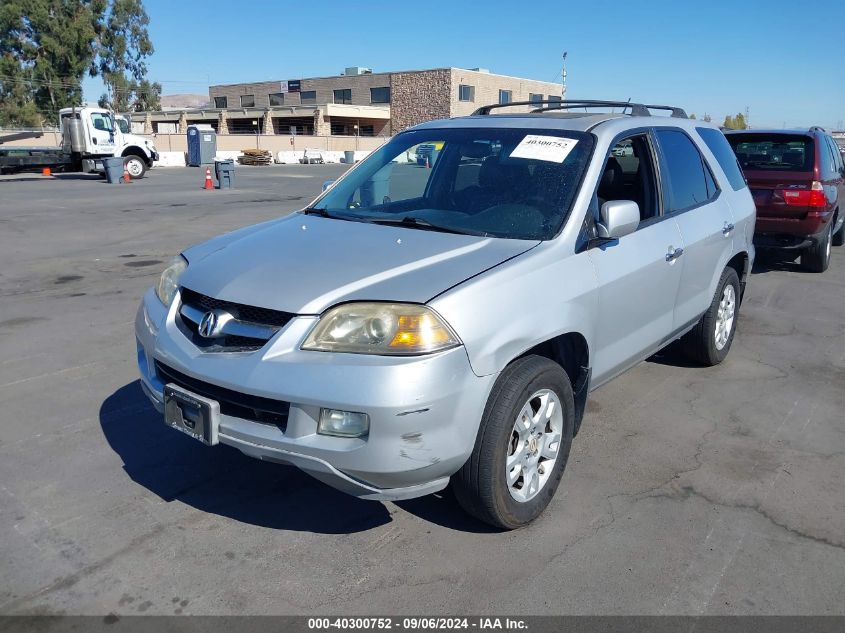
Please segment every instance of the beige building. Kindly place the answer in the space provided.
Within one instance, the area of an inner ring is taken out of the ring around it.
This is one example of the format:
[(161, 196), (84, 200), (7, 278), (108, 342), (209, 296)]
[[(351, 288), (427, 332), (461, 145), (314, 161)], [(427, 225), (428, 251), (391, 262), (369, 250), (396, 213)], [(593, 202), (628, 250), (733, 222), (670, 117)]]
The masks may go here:
[(520, 101), (536, 101), (562, 98), (562, 89), (560, 84), (494, 74), (482, 69), (441, 68), (424, 70), (377, 73), (365, 68), (349, 67), (339, 76), (268, 81), (211, 86), (209, 90), (209, 107), (180, 111), (137, 113), (131, 115), (134, 126), (139, 132), (181, 134), (189, 124), (208, 123), (220, 134), (363, 137), (385, 137), (425, 121), (469, 114), (482, 105)]

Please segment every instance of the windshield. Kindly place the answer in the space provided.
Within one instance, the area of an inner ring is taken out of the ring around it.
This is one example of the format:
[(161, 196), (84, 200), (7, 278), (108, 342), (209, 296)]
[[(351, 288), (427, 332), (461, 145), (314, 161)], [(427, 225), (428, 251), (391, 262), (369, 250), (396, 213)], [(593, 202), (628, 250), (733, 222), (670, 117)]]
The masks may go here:
[(568, 215), (593, 147), (593, 136), (583, 133), (557, 130), (503, 129), (464, 129), (415, 130), (399, 134), (365, 160), (315, 203), (314, 208), (327, 215), (344, 219), (387, 224), (397, 223), (410, 228), (519, 239), (544, 240), (554, 236)]
[(743, 169), (762, 171), (812, 171), (814, 166), (814, 146), (812, 138), (802, 135), (772, 134), (730, 134), (726, 136), (734, 150)]

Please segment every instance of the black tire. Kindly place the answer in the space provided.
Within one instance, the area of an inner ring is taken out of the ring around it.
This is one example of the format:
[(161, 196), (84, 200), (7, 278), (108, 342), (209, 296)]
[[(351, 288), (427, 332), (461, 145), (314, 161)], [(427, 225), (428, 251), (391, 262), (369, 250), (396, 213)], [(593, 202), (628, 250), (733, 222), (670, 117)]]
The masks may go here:
[(147, 170), (146, 161), (140, 156), (133, 154), (129, 154), (123, 157), (124, 163), (124, 169), (129, 173), (131, 178), (135, 180), (143, 178)]
[[(574, 402), (572, 388), (567, 375), (558, 364), (539, 356), (527, 356), (515, 361), (504, 370), (494, 385), (483, 414), (474, 448), (470, 458), (452, 479), (453, 488), (457, 501), (467, 512), (482, 521), (499, 528), (514, 529), (527, 525), (541, 514), (554, 496), (565, 468), (571, 446), (574, 428)], [(507, 483), (506, 463), (515, 423), (521, 411), (533, 394), (544, 388), (554, 392), (561, 404), (562, 418), (561, 437), (557, 457), (550, 475), (536, 496), (524, 502), (517, 501), (510, 493)]]
[(817, 243), (803, 251), (801, 255), (800, 261), (802, 269), (809, 272), (820, 273), (825, 272), (829, 266), (832, 237), (831, 232), (833, 227), (831, 222), (825, 230)]
[[(717, 285), (716, 291), (709, 307), (694, 328), (681, 339), (681, 345), (684, 351), (689, 357), (705, 366), (714, 366), (722, 362), (729, 352), (736, 331), (739, 311), (740, 295), (740, 283), (736, 270), (726, 266)], [(715, 337), (720, 305), (728, 285), (732, 285), (734, 293), (734, 314), (727, 340), (720, 350), (717, 346)]]
[[(832, 246), (841, 246), (845, 245), (845, 221), (837, 232), (832, 236)], [(834, 222), (838, 221), (838, 218), (834, 218)]]

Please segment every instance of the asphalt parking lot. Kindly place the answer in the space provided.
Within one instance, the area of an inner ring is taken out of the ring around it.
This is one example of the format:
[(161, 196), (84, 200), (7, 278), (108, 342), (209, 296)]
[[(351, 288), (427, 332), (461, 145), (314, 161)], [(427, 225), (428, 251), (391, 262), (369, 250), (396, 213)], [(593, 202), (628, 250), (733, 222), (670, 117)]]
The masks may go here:
[(172, 256), (185, 246), (235, 228), (285, 214), (308, 203), (344, 165), (238, 168), (234, 191), (203, 191), (199, 169), (155, 169), (142, 181), (116, 187), (86, 176), (1, 178), (0, 186), (0, 613), (147, 614), (483, 613), (676, 614), (845, 614), (845, 247), (835, 248), (830, 269), (823, 275), (805, 274), (790, 262), (761, 257), (751, 279), (732, 351), (724, 365), (706, 369), (693, 366), (669, 349), (593, 393), (560, 490), (544, 516), (525, 530), (500, 534), (466, 517), (447, 494), (398, 503), (363, 502), (340, 494), (292, 468), (256, 461), (224, 445), (210, 449), (165, 427), (137, 384), (133, 319), (140, 298)]

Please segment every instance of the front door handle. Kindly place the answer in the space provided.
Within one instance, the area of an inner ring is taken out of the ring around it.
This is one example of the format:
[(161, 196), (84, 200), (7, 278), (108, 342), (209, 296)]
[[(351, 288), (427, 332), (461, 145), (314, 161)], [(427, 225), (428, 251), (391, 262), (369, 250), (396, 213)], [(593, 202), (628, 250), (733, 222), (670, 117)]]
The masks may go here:
[(735, 227), (733, 223), (729, 223), (725, 222), (725, 223), (722, 230), (723, 235), (727, 236), (733, 231)]
[(665, 258), (668, 263), (680, 257), (684, 252), (683, 248), (674, 248), (670, 246), (669, 251), (666, 255)]

